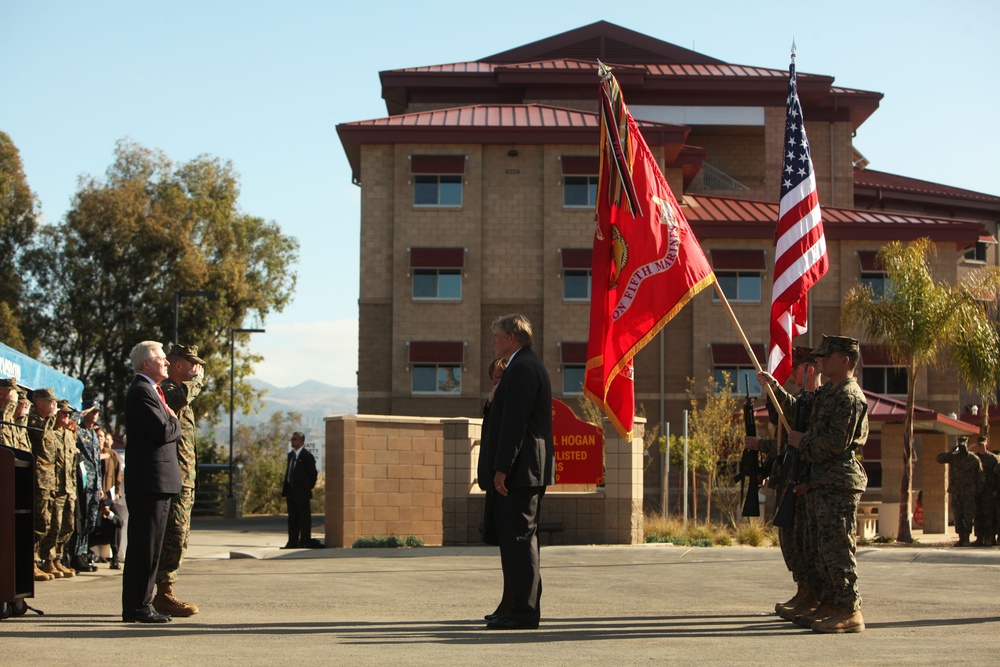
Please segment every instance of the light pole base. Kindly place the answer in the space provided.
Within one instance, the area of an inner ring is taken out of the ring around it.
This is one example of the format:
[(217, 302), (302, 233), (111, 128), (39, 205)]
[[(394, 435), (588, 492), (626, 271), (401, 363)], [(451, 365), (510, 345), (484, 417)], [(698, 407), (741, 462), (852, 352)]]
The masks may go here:
[(232, 519), (241, 518), (238, 514), (238, 510), (236, 498), (224, 498), (224, 519)]

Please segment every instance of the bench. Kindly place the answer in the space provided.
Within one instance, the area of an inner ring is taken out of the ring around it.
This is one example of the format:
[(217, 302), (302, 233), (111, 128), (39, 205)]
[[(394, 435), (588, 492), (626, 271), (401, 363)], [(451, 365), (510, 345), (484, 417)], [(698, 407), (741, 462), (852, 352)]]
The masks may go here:
[(859, 538), (869, 540), (878, 535), (878, 513), (881, 502), (863, 502), (859, 503), (856, 520), (857, 520), (857, 534)]

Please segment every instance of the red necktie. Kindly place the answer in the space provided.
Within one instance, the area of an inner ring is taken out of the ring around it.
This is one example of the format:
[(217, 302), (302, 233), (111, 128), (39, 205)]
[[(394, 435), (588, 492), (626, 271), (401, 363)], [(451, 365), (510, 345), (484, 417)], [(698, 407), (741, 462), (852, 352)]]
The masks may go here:
[(167, 404), (164, 393), (162, 389), (159, 385), (154, 385), (159, 396), (164, 406), (167, 406)]

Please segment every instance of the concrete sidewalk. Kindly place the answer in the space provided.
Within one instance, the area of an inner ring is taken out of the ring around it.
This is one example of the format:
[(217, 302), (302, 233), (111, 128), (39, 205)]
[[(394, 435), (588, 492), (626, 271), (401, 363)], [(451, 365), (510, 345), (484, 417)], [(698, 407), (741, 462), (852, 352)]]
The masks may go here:
[(97, 573), (38, 584), (31, 605), (47, 612), (0, 621), (4, 664), (57, 664), (81, 657), (123, 665), (391, 664), (444, 665), (507, 665), (520, 662), (544, 665), (590, 665), (651, 663), (738, 665), (981, 665), (991, 663), (1000, 647), (1000, 548), (974, 549), (892, 547), (859, 549), (859, 571), (868, 631), (858, 635), (824, 637), (776, 619), (773, 604), (792, 595), (792, 585), (777, 549), (646, 546), (555, 546), (542, 548), (543, 620), (538, 631), (487, 631), (481, 618), (496, 605), (501, 583), (497, 550), (489, 547), (346, 550), (279, 550), (286, 540), (283, 516), (228, 521), (198, 519), (175, 592), (201, 606), (200, 614), (157, 627), (120, 623), (120, 572), (102, 567)]

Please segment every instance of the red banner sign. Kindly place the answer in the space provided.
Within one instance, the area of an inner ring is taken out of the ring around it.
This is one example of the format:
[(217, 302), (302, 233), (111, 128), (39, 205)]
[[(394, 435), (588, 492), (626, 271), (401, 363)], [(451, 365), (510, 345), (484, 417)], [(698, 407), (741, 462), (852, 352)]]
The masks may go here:
[(556, 484), (603, 484), (604, 478), (603, 444), (603, 431), (596, 426), (585, 421), (578, 419), (569, 406), (558, 400), (553, 398), (553, 431), (556, 465)]

